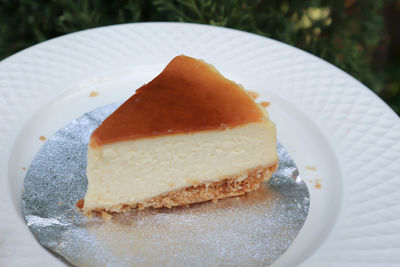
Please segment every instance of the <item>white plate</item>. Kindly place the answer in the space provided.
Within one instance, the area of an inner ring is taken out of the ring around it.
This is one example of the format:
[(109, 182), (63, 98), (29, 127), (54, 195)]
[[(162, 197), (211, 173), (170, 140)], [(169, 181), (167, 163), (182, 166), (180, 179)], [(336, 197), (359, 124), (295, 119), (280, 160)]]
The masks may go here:
[[(61, 266), (66, 265), (38, 244), (26, 226), (21, 210), (21, 192), (25, 171), (35, 154), (43, 143), (38, 136), (49, 136), (69, 121), (92, 109), (110, 103), (126, 99), (137, 87), (150, 80), (176, 55), (184, 54), (203, 59), (213, 64), (227, 77), (243, 84), (246, 88), (260, 93), (260, 100), (271, 101), (269, 111), (278, 128), (278, 138), (292, 155), (310, 189), (311, 203), (309, 216), (297, 239), (274, 266), (293, 266), (301, 263), (305, 266), (386, 266), (400, 265), (400, 122), (398, 116), (366, 87), (335, 67), (307, 53), (276, 41), (240, 31), (210, 26), (178, 23), (144, 23), (113, 26), (79, 32), (45, 42), (25, 50), (1, 62), (0, 69), (0, 266)], [(93, 90), (100, 94), (96, 97), (88, 97)], [(322, 186), (319, 190), (315, 186), (316, 178)], [(311, 170), (306, 167), (315, 166), (317, 170)]]

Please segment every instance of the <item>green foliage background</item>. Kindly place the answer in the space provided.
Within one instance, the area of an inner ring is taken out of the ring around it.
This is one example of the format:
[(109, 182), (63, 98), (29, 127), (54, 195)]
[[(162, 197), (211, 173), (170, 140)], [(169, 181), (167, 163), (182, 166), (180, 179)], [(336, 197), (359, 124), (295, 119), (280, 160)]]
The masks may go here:
[(354, 76), (383, 98), (396, 112), (400, 113), (400, 58), (389, 63), (376, 58), (385, 42), (384, 19), (381, 12), (382, 8), (389, 1), (377, 0), (312, 0), (308, 1), (288, 0), (173, 0), (117, 0), (111, 1), (77, 0), (0, 0), (0, 60), (26, 47), (51, 38), (79, 30), (120, 23), (144, 21), (176, 21), (200, 23), (229, 27), (251, 32), (276, 39), (303, 49), (328, 61)]

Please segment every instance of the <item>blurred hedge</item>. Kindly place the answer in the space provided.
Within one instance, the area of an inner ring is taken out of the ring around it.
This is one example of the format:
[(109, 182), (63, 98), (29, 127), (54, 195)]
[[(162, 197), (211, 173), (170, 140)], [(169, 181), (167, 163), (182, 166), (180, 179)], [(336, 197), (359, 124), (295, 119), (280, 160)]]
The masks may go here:
[(92, 1), (87, 0), (0, 0), (0, 60), (22, 49), (39, 42), (68, 33), (89, 28), (120, 23), (143, 21), (180, 21), (210, 24), (229, 27), (251, 32), (276, 39), (303, 49), (330, 62), (354, 76), (386, 100), (396, 111), (400, 113), (400, 83), (397, 77), (400, 77), (400, 59), (387, 61), (387, 52), (390, 40), (384, 29), (383, 7), (390, 5), (397, 7), (396, 1), (370, 0), (315, 0), (307, 1), (239, 0), (155, 0), (151, 1), (137, 0)]

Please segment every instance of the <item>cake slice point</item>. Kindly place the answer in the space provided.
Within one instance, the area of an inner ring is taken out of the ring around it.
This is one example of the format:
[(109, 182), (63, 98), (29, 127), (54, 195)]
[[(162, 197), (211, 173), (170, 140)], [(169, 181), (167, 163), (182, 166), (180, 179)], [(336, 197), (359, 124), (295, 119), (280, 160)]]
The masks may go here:
[(203, 61), (182, 55), (175, 57), (155, 79), (140, 88), (99, 126), (92, 134), (88, 148), (87, 167), (88, 188), (84, 200), (79, 206), (86, 212), (96, 211), (119, 212), (135, 207), (143, 208), (150, 207), (154, 208), (179, 206), (222, 198), (240, 195), (258, 188), (263, 179), (268, 179), (277, 168), (276, 137), (275, 126), (264, 109), (253, 101), (251, 96), (239, 85), (225, 78), (212, 66)]

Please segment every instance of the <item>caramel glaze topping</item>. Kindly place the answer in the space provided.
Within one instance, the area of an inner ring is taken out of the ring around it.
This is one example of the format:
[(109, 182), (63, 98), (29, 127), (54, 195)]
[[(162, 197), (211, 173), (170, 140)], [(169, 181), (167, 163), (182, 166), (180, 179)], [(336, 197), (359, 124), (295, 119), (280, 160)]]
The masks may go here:
[(181, 55), (174, 58), (158, 76), (147, 84), (141, 87), (94, 131), (91, 141), (92, 147), (116, 142), (164, 135), (230, 128), (252, 122), (264, 121), (266, 116), (244, 89), (233, 82), (225, 78), (210, 65), (200, 60)]

